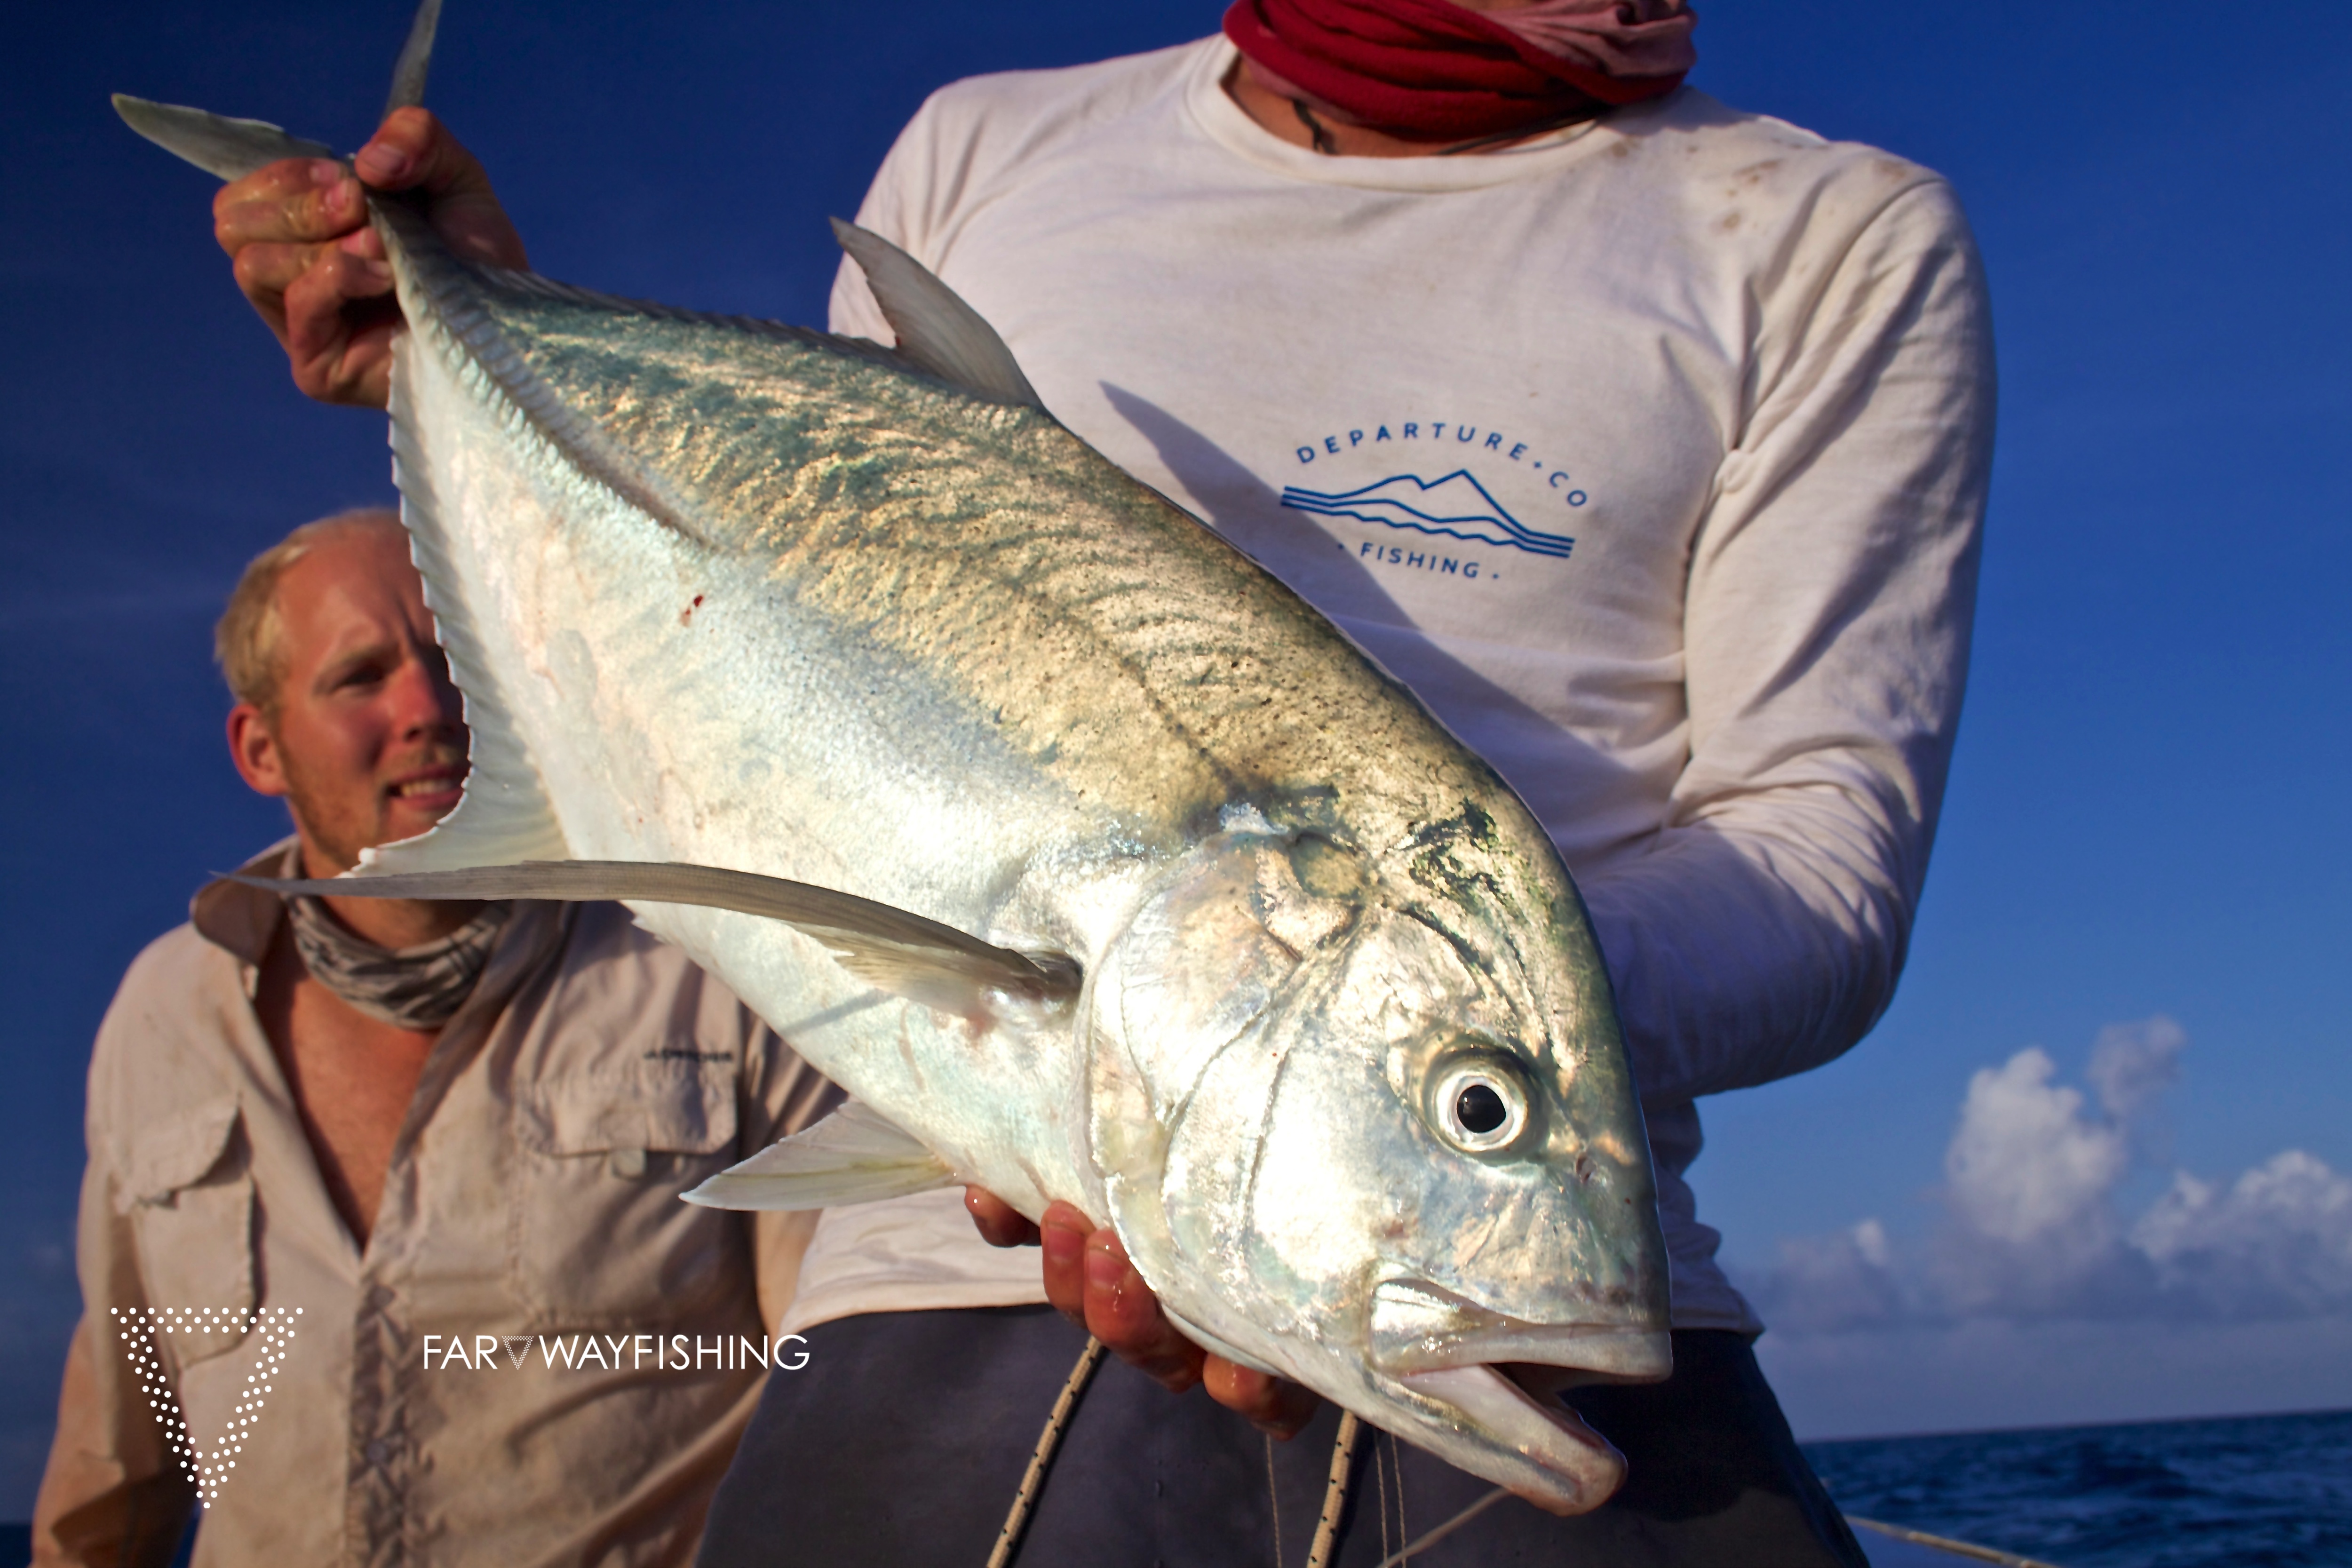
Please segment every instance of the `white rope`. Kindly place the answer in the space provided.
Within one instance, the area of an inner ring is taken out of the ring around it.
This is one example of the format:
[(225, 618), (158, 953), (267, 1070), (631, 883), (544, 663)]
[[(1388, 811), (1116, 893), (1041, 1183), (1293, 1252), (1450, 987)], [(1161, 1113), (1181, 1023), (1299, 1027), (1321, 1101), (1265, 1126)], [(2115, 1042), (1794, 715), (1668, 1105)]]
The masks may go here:
[(1414, 1553), (1427, 1549), (1459, 1529), (1496, 1502), (1510, 1495), (1507, 1489), (1498, 1487), (1446, 1521), (1382, 1561), (1376, 1568), (1398, 1568)]
[[(1051, 1409), (986, 1568), (1008, 1568), (1042, 1489), (1045, 1478), (1076, 1406), (1106, 1352), (1102, 1342), (1090, 1336)], [(1323, 1506), (1304, 1568), (1328, 1568), (1345, 1509), (1355, 1453), (1362, 1435), (1362, 1423), (1351, 1413), (1343, 1413), (1332, 1452)], [(1376, 1568), (1400, 1568), (1416, 1552), (1427, 1550), (1510, 1494), (1497, 1487), (1449, 1520), (1381, 1561)], [(1386, 1478), (1383, 1467), (1381, 1509), (1382, 1545), (1386, 1546)], [(1267, 1442), (1269, 1488), (1275, 1486), (1270, 1437)], [(1276, 1507), (1276, 1562), (1280, 1562), (1279, 1510)]]
[(1077, 1401), (1103, 1357), (1105, 1346), (1091, 1335), (1052, 1408), (994, 1548), (987, 1561), (986, 1568), (1007, 1568), (1017, 1547), (1042, 1486), (1046, 1472)]
[(1353, 1461), (1361, 1429), (1360, 1419), (1352, 1412), (1342, 1415), (1332, 1453), (1322, 1510), (1304, 1568), (1328, 1568), (1334, 1550), (1349, 1491)]
[(1269, 1510), (1273, 1533), (1273, 1558), (1275, 1568), (1281, 1568), (1283, 1557), (1280, 1501), (1274, 1458), (1274, 1439), (1271, 1434), (1262, 1434), (1269, 1493)]
[(1846, 1515), (1846, 1521), (1895, 1538), (1952, 1553), (2001, 1565), (2005, 1568), (2052, 1568), (2052, 1564), (1994, 1549), (1857, 1516)]

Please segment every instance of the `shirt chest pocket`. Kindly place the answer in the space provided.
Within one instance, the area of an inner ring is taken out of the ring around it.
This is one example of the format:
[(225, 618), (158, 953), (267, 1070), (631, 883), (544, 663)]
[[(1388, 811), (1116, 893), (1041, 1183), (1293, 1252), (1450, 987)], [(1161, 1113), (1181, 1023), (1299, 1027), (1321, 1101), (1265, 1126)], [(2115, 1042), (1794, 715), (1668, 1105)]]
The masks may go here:
[(254, 1190), (236, 1098), (224, 1095), (142, 1127), (119, 1161), (123, 1181), (115, 1196), (116, 1208), (131, 1224), (148, 1306), (189, 1315), (170, 1331), (155, 1337), (173, 1363), (184, 1367), (232, 1349), (243, 1341), (255, 1302)]
[(516, 1101), (519, 1164), (509, 1230), (514, 1290), (538, 1328), (652, 1328), (730, 1289), (749, 1288), (748, 1249), (732, 1215), (683, 1203), (680, 1194), (737, 1160), (739, 1065), (732, 1055), (680, 1048), (549, 1077), (520, 1093)]

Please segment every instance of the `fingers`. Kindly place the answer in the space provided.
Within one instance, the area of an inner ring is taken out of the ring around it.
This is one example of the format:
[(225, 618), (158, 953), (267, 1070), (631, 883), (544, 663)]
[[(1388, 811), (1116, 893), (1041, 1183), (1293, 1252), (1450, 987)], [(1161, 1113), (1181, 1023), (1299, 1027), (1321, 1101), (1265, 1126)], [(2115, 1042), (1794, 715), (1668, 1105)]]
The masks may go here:
[(425, 195), (431, 223), (456, 254), (510, 268), (528, 266), (525, 250), (479, 163), (433, 116), (419, 109), (394, 112), (353, 161), (359, 177), (333, 160), (283, 160), (224, 187), (214, 203), (215, 238), (231, 258), (238, 286), (285, 348), (296, 384), (307, 395), (324, 401), (383, 406), (388, 397), (392, 342), (400, 322), (381, 238), (370, 226), (363, 181), (382, 190), (416, 190)]
[(326, 402), (382, 407), (387, 405), (394, 340), (403, 324), (385, 263), (330, 247), (315, 253), (309, 266), (284, 290), (278, 332), (296, 385), (308, 395)]
[(381, 191), (418, 190), (427, 197), (432, 224), (454, 252), (469, 258), (508, 268), (528, 268), (523, 243), (504, 211), (480, 163), (428, 111), (415, 107), (394, 110), (352, 160), (359, 178)]
[(1056, 1202), (1048, 1208), (1041, 1222), (1045, 1287), (1049, 1301), (1067, 1319), (1084, 1327), (1087, 1321), (1085, 1258), (1087, 1240), (1096, 1228), (1082, 1212), (1067, 1202)]
[(1035, 1244), (1039, 1238), (1038, 1227), (1008, 1205), (978, 1186), (966, 1186), (964, 1205), (982, 1237), (991, 1246), (1004, 1247)]
[(1242, 1366), (1219, 1356), (1209, 1355), (1203, 1367), (1202, 1381), (1212, 1398), (1250, 1420), (1258, 1428), (1283, 1441), (1293, 1437), (1312, 1420), (1321, 1404), (1318, 1396), (1306, 1386)]
[(1086, 1240), (1083, 1259), (1083, 1315), (1087, 1330), (1123, 1360), (1174, 1392), (1184, 1392), (1199, 1383), (1206, 1353), (1173, 1328), (1160, 1310), (1156, 1297), (1131, 1264), (1115, 1233), (1107, 1228), (1093, 1232)]
[(1170, 1323), (1154, 1293), (1129, 1259), (1115, 1230), (1096, 1227), (1081, 1210), (1066, 1201), (1053, 1204), (1035, 1226), (982, 1188), (966, 1187), (965, 1205), (985, 1240), (1001, 1247), (1034, 1241), (1042, 1245), (1044, 1283), (1049, 1301), (1066, 1317), (1079, 1323), (1121, 1359), (1177, 1394), (1205, 1382), (1211, 1395), (1267, 1433), (1286, 1440), (1303, 1429), (1319, 1407), (1318, 1396), (1303, 1386), (1206, 1353)]
[(399, 321), (380, 239), (369, 226), (362, 187), (331, 160), (282, 160), (224, 187), (215, 201), (215, 238), (230, 256), (238, 287), (285, 348), (294, 379), (303, 393), (324, 401), (383, 406), (388, 395), (391, 343)]
[(1082, 1254), (1083, 1283), (1077, 1296), (1085, 1326), (1123, 1360), (1179, 1394), (1204, 1381), (1212, 1396), (1271, 1435), (1286, 1440), (1310, 1422), (1319, 1405), (1318, 1396), (1300, 1384), (1244, 1368), (1206, 1352), (1170, 1323), (1155, 1294), (1130, 1263), (1116, 1233), (1107, 1228), (1083, 1233), (1089, 1222), (1072, 1205), (1057, 1204), (1044, 1216), (1047, 1294), (1056, 1306), (1071, 1316), (1070, 1280), (1057, 1281), (1056, 1251)]
[(368, 298), (390, 292), (391, 280), (372, 234), (364, 231), (331, 246), (267, 243), (249, 244), (234, 255), (233, 274), (248, 300), (283, 337), (285, 295), (316, 266), (338, 254), (374, 264), (366, 269), (351, 270), (335, 280), (339, 298)]
[(356, 173), (370, 184), (383, 190), (422, 189), (428, 196), (489, 191), (488, 179), (478, 163), (430, 111), (413, 107), (393, 110), (352, 160)]
[(216, 240), (232, 258), (254, 243), (316, 245), (330, 242), (363, 226), (367, 216), (360, 186), (339, 163), (330, 160), (290, 159), (279, 161), (221, 188), (213, 200)]

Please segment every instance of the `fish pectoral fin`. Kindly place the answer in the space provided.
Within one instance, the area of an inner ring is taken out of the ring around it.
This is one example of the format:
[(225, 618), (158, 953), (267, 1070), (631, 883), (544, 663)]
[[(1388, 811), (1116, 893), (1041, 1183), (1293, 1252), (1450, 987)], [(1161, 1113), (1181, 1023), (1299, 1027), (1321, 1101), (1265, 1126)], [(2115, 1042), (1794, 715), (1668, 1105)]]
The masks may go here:
[(360, 871), (327, 880), (277, 879), (242, 876), (233, 879), (288, 895), (452, 900), (519, 898), (573, 901), (621, 900), (712, 907), (776, 920), (824, 943), (848, 970), (880, 989), (950, 1011), (971, 1011), (987, 991), (1006, 992), (1048, 1002), (1076, 994), (1082, 978), (1076, 963), (1059, 954), (1029, 955), (986, 942), (941, 922), (857, 896), (756, 873), (675, 863), (567, 860), (411, 872)]
[(1044, 409), (1043, 404), (1004, 342), (980, 313), (905, 250), (872, 232), (835, 218), (832, 223), (837, 241), (861, 268), (883, 313), (898, 336), (898, 351), (906, 360), (959, 389), (991, 400)]
[(331, 147), (292, 136), (279, 127), (258, 121), (228, 118), (189, 107), (152, 102), (124, 94), (113, 94), (111, 100), (121, 117), (133, 131), (162, 148), (226, 182), (238, 180), (270, 163), (289, 158), (333, 158)]
[(686, 1201), (713, 1207), (740, 1210), (796, 1211), (900, 1196), (957, 1184), (956, 1173), (925, 1145), (860, 1102), (853, 1100), (809, 1129), (781, 1141), (683, 1194)]
[(1059, 954), (1028, 954), (994, 947), (976, 954), (933, 945), (912, 945), (863, 932), (803, 926), (803, 930), (825, 944), (844, 969), (881, 991), (942, 1011), (976, 1018), (987, 1013), (986, 998), (991, 992), (1011, 992), (1047, 1001), (1076, 995), (1080, 983), (1076, 964)]

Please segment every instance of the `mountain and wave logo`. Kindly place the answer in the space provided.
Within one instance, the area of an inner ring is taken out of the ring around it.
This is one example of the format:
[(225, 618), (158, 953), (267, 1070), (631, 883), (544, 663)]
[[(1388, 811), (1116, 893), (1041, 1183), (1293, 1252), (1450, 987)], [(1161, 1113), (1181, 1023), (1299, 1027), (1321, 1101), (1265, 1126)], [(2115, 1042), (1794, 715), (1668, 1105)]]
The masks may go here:
[(1555, 558), (1568, 558), (1575, 542), (1572, 537), (1539, 532), (1519, 522), (1466, 471), (1461, 468), (1431, 482), (1412, 474), (1396, 475), (1351, 491), (1329, 493), (1286, 486), (1280, 500), (1284, 507), (1325, 516), (1349, 517), (1396, 528), (1503, 546)]

